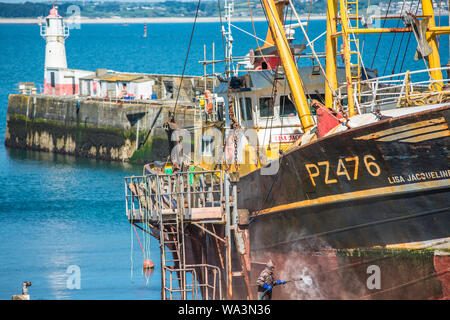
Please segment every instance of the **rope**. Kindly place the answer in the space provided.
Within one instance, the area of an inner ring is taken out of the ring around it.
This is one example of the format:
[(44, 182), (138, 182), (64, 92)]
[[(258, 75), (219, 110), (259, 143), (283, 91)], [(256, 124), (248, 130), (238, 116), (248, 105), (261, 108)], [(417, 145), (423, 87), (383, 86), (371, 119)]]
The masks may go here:
[[(407, 44), (406, 45), (405, 50), (402, 61), (399, 71), (401, 72), (401, 71), (403, 67), (406, 56), (407, 51), (409, 46), (409, 44), (412, 34), (412, 32), (410, 32), (408, 38)], [(418, 0), (417, 3), (416, 12), (415, 10), (415, 14), (416, 16), (420, 5), (420, 0)]]
[[(394, 33), (394, 37), (391, 43), (389, 52), (383, 72), (383, 75), (386, 75), (385, 74), (391, 54), (395, 41), (397, 34), (398, 33)], [(403, 1), (403, 4), (401, 9), (400, 16), (402, 16), (404, 8), (406, 1)], [(400, 49), (401, 43), (402, 45), (403, 37), (404, 33), (402, 33), (402, 38), (399, 45), (399, 48)], [(397, 23), (396, 28), (398, 28), (400, 24), (400, 19), (398, 19)], [(399, 51), (398, 49), (397, 53), (397, 57), (398, 57), (398, 54), (400, 50)], [(394, 63), (394, 67), (395, 69), (395, 65)], [(395, 61), (397, 61), (397, 58), (396, 59)]]
[[(305, 43), (306, 38), (307, 40), (307, 33), (309, 26), (310, 17), (312, 9), (312, 0), (310, 0), (309, 9), (308, 8), (307, 24), (306, 29), (304, 33), (304, 36), (303, 41), (301, 46), (302, 48)], [(295, 10), (293, 5), (291, 1), (292, 0), (289, 0), (291, 7), (292, 5), (293, 11)], [(301, 23), (300, 20), (299, 23)], [(309, 43), (309, 38), (308, 41)]]
[[(307, 32), (304, 28), (292, 2), (292, 0), (289, 0), (290, 5), (295, 16), (300, 25), (300, 27), (304, 35), (304, 40), (306, 40), (307, 41), (312, 53), (317, 61), (320, 69), (331, 91), (332, 93), (333, 91), (333, 96), (335, 96), (335, 92), (332, 87), (330, 83), (326, 73), (314, 49), (313, 45), (309, 39)], [(307, 28), (308, 28), (310, 20), (310, 16), (308, 13)], [(311, 99), (309, 95), (307, 96)]]
[(182, 74), (179, 87), (177, 94), (175, 105), (173, 110), (173, 114), (175, 114), (176, 111), (179, 98), (179, 96), (182, 86), (182, 84), (189, 55), (191, 45), (195, 29), (197, 19), (201, 0), (199, 0), (198, 3), (195, 16), (191, 34), (187, 51), (184, 63)]
[[(256, 31), (253, 18), (250, 2), (250, 0), (248, 0), (249, 11), (252, 25), (253, 30), (255, 39), (256, 41), (258, 51), (259, 49), (260, 54), (262, 57), (265, 63), (268, 65), (268, 63), (265, 57), (262, 53), (259, 43), (258, 38), (256, 35)], [(266, 43), (265, 40), (264, 42)], [(272, 45), (274, 44), (269, 44)]]
[[(439, 5), (438, 16), (438, 26), (441, 27), (441, 0), (439, 0), (439, 4), (438, 7)], [(437, 47), (439, 51), (440, 38), (439, 34), (437, 37)]]
[(131, 242), (130, 251), (130, 281), (133, 282), (133, 245), (134, 243), (133, 239), (134, 239), (132, 231), (132, 225), (130, 222), (130, 244)]
[(135, 226), (133, 225), (134, 230), (136, 235), (139, 242), (140, 247), (144, 256), (145, 259), (145, 255), (144, 250), (141, 243), (140, 239), (136, 230)]

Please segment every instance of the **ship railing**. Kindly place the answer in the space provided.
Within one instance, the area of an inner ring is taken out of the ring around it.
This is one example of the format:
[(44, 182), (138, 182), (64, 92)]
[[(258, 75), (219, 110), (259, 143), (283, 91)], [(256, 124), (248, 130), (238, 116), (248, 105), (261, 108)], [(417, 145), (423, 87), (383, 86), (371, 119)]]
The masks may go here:
[[(165, 291), (165, 295), (168, 300), (182, 299), (183, 300), (197, 300), (199, 296), (198, 291), (198, 278), (196, 270), (191, 266), (187, 266), (184, 268), (174, 268), (166, 267), (163, 272), (168, 272), (168, 276), (166, 279), (166, 283), (163, 283), (163, 290)], [(184, 273), (184, 282), (180, 286), (178, 274)], [(187, 282), (186, 279), (189, 274), (192, 281)]]
[(126, 214), (130, 222), (138, 222), (153, 221), (157, 220), (156, 212), (158, 208), (156, 199), (157, 195), (156, 191), (153, 186), (149, 185), (147, 179), (143, 176), (125, 177), (125, 194)]
[[(401, 107), (406, 98), (412, 101), (417, 101), (426, 96), (428, 101), (438, 101), (445, 94), (450, 94), (450, 79), (448, 78), (450, 74), (450, 67), (443, 67), (434, 69), (425, 69), (413, 71), (409, 71), (397, 74), (384, 76), (362, 81), (352, 83), (355, 106), (358, 110), (360, 114), (365, 113), (372, 113), (378, 110), (386, 110)], [(337, 90), (337, 98), (334, 102), (336, 107), (339, 100), (344, 102), (347, 98), (346, 93), (347, 89), (346, 85), (342, 85)], [(436, 80), (430, 77), (430, 72), (437, 70), (442, 71), (444, 78), (441, 80)], [(358, 93), (358, 86), (361, 88)], [(435, 97), (436, 99), (429, 99)]]
[[(176, 268), (166, 267), (165, 270), (167, 274), (166, 282), (163, 289), (166, 291), (166, 297), (170, 300), (178, 299), (193, 300), (198, 300), (201, 292), (202, 300), (222, 300), (222, 281), (221, 272), (219, 267), (207, 264), (189, 264), (182, 268)], [(180, 286), (178, 274), (184, 273), (183, 282)], [(202, 275), (202, 279), (199, 278), (198, 274)]]
[(125, 177), (125, 193), (126, 211), (129, 221), (142, 222), (147, 221), (158, 222), (160, 215), (165, 214), (178, 213), (182, 215), (184, 220), (207, 221), (215, 220), (220, 222), (224, 216), (223, 203), (225, 202), (224, 195), (224, 175), (222, 171), (219, 170), (215, 171), (195, 171), (179, 172), (172, 174), (160, 173), (148, 174), (141, 176)]
[[(203, 282), (197, 281), (196, 288), (202, 290), (202, 294), (203, 300), (222, 300), (222, 282), (221, 271), (219, 267), (207, 264), (197, 264), (193, 265), (186, 265), (186, 268), (191, 269), (199, 269), (199, 274), (203, 275)], [(198, 297), (198, 292), (196, 296)]]
[(182, 211), (184, 219), (188, 220), (209, 219), (207, 218), (218, 219), (222, 219), (222, 203), (224, 202), (223, 181), (224, 179), (222, 171), (189, 171), (177, 173), (177, 181), (179, 205)]
[[(48, 28), (46, 24), (45, 23), (45, 19), (40, 18), (39, 22), (40, 28), (40, 34), (42, 37), (49, 36), (55, 36), (53, 37), (59, 36), (63, 36), (65, 39), (69, 37), (70, 31), (70, 30), (69, 26), (65, 24), (59, 25), (53, 28)], [(52, 32), (48, 31), (50, 30), (54, 31)]]

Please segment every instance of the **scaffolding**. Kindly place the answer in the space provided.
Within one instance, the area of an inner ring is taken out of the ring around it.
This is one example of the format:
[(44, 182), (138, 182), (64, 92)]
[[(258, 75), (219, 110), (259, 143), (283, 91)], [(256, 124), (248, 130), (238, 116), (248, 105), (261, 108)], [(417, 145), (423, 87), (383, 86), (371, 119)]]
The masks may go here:
[[(143, 230), (159, 240), (161, 252), (161, 296), (162, 300), (187, 299), (200, 299), (209, 300), (226, 298), (231, 299), (233, 295), (232, 286), (232, 277), (243, 277), (247, 288), (248, 298), (252, 299), (248, 273), (250, 268), (248, 248), (245, 243), (246, 232), (239, 224), (239, 214), (236, 203), (237, 193), (237, 187), (230, 174), (220, 171), (190, 171), (173, 173), (161, 173), (147, 165), (144, 168), (144, 176), (125, 177), (125, 192), (126, 212), (129, 222)], [(205, 263), (197, 264), (188, 263), (186, 252), (186, 238), (185, 229), (189, 225), (195, 226), (217, 242), (216, 248), (221, 262), (218, 266)], [(242, 271), (232, 271), (232, 247), (236, 250), (241, 262)], [(224, 230), (223, 235), (216, 231), (220, 228)], [(245, 210), (239, 210), (241, 214), (245, 214)], [(150, 226), (151, 231), (147, 230), (146, 226)]]

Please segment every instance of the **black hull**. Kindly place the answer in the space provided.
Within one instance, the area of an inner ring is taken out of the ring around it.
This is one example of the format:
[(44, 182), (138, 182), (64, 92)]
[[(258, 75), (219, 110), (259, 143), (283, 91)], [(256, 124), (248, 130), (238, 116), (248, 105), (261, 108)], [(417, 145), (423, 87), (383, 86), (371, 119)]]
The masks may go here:
[[(238, 184), (238, 207), (249, 210), (250, 259), (254, 262), (263, 262), (272, 259), (278, 267), (277, 278), (292, 279), (307, 275), (313, 282), (309, 285), (301, 282), (274, 290), (274, 299), (448, 299), (450, 283), (450, 258), (448, 254), (450, 231), (450, 160), (448, 123), (450, 119), (450, 107), (445, 107), (428, 111), (382, 121), (329, 136), (293, 150), (282, 156), (277, 175), (262, 175), (259, 170), (241, 178)], [(381, 289), (371, 289), (367, 287), (368, 268), (373, 265), (379, 266), (382, 274)], [(251, 279), (254, 284), (264, 265), (252, 263)], [(432, 240), (443, 239), (440, 246), (447, 255), (436, 255)], [(420, 250), (410, 245), (399, 245), (400, 249), (390, 250), (386, 246), (421, 241)]]
[[(248, 229), (249, 259), (251, 266), (249, 270), (250, 284), (254, 299), (259, 299), (256, 287), (256, 280), (269, 258), (276, 264), (275, 278), (289, 280), (301, 278), (308, 279), (273, 288), (273, 299), (450, 299), (450, 259), (448, 242), (450, 238), (450, 200), (449, 140), (448, 121), (450, 117), (449, 107), (383, 121), (330, 136), (290, 151), (281, 158), (279, 172), (275, 175), (261, 175), (259, 170), (239, 179), (238, 186), (238, 207), (249, 211), (249, 222), (239, 228)], [(187, 249), (187, 262), (194, 264), (208, 263), (222, 268), (222, 286), (226, 286), (224, 265), (216, 249), (215, 240), (193, 227), (186, 230), (191, 239)], [(233, 277), (233, 299), (248, 299), (246, 285), (242, 277)], [(380, 287), (369, 287), (370, 271), (374, 266), (381, 271)], [(232, 271), (241, 271), (242, 265), (239, 256), (233, 247)], [(224, 236), (224, 226), (215, 226), (219, 235)]]
[(291, 247), (293, 243), (313, 248), (325, 246), (336, 249), (368, 247), (445, 238), (450, 236), (450, 172), (449, 167), (450, 152), (448, 148), (450, 140), (448, 126), (450, 111), (449, 106), (429, 111), (382, 121), (333, 135), (293, 150), (281, 158), (278, 174), (272, 175), (262, 175), (257, 171), (241, 178), (239, 182), (238, 208), (247, 208), (251, 215), (249, 227), (251, 238), (250, 244), (253, 252), (275, 249), (282, 250), (284, 246)]
[(265, 250), (285, 246), (289, 247), (294, 243), (314, 249), (318, 249), (324, 245), (337, 249), (369, 247), (430, 240), (448, 237), (450, 228), (450, 210), (448, 206), (450, 195), (450, 190), (438, 189), (403, 195), (392, 195), (333, 204), (296, 209), (283, 212), (261, 215), (250, 224), (252, 251)]

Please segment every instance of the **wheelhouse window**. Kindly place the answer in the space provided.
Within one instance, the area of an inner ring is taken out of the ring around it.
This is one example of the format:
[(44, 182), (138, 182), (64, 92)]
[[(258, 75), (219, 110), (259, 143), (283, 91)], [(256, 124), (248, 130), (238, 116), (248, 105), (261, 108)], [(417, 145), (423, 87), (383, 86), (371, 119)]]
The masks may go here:
[(286, 96), (280, 96), (280, 116), (284, 117), (287, 116), (292, 116), (296, 115), (296, 110), (295, 106), (289, 97), (290, 96), (284, 95)]
[[(251, 98), (245, 97), (247, 98), (240, 98), (240, 106), (241, 118), (244, 120), (251, 121), (252, 119), (252, 103)], [(245, 114), (244, 116), (244, 112), (245, 110)]]
[(273, 117), (274, 113), (273, 102), (273, 98), (269, 97), (264, 97), (259, 99), (259, 116), (262, 117)]

